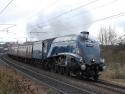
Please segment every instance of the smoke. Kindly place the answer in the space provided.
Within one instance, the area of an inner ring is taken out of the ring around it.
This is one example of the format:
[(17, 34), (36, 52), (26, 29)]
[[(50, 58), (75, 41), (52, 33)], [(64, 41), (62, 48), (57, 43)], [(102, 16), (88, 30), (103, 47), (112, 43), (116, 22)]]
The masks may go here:
[[(77, 5), (71, 3), (70, 1), (70, 3), (66, 3), (66, 2), (62, 4), (62, 2), (58, 3), (52, 8), (49, 8), (49, 9), (43, 12), (42, 10), (41, 12), (38, 16), (37, 20), (35, 22), (29, 23), (28, 23), (27, 27), (28, 33), (30, 32), (37, 32), (35, 33), (31, 33), (33, 34), (29, 33), (31, 34), (29, 35), (35, 38), (37, 38), (37, 40), (38, 40), (54, 37), (66, 35), (73, 34), (77, 34), (82, 31), (88, 30), (89, 26), (90, 25), (86, 25), (86, 24), (91, 22), (91, 17), (89, 11), (86, 10), (88, 9), (82, 8), (82, 7), (78, 9), (73, 9), (79, 6), (81, 5), (79, 5), (75, 6)], [(39, 33), (40, 32), (42, 33)]]

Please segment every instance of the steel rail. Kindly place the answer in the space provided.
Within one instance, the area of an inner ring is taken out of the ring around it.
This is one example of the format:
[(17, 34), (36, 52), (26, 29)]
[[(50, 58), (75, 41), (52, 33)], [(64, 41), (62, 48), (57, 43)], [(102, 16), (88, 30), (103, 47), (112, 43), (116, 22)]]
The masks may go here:
[(32, 78), (36, 79), (36, 80), (46, 84), (47, 85), (52, 88), (62, 93), (63, 94), (97, 94), (80, 88), (69, 84), (58, 80), (53, 78), (51, 78), (47, 76), (31, 70), (27, 68), (24, 67), (26, 66), (20, 66), (17, 64), (11, 62), (4, 58), (1, 59), (1, 60), (11, 66), (12, 66), (18, 70), (22, 71), (24, 73), (28, 76), (30, 76), (30, 78)]
[[(109, 81), (105, 81), (100, 79), (99, 80), (98, 82), (94, 82), (90, 80), (91, 81), (85, 81), (77, 79), (73, 79), (75, 78), (72, 79), (72, 77), (70, 80), (76, 80), (74, 81), (79, 82), (83, 84), (84, 84), (84, 86), (80, 86), (80, 87), (78, 85), (74, 85), (73, 83), (70, 83), (66, 81), (65, 80), (58, 79), (59, 82), (61, 80), (61, 82), (65, 82), (67, 84), (68, 83), (69, 85), (72, 84), (72, 86), (75, 86), (76, 88), (76, 86), (80, 88), (86, 89), (87, 90), (93, 92), (98, 94), (98, 90), (95, 92), (94, 91), (96, 90), (87, 89), (87, 87), (89, 88), (93, 88), (90, 86), (93, 86), (99, 89), (100, 89), (99, 91), (99, 93), (101, 89), (102, 90), (104, 89), (105, 90), (111, 91), (122, 94), (125, 94), (125, 86), (123, 85), (122, 85), (115, 83), (115, 84)], [(45, 77), (46, 76), (50, 78), (58, 80), (55, 78), (57, 77), (54, 77), (50, 75), (52, 72), (49, 74), (47, 73), (50, 73), (46, 71), (45, 73), (40, 71), (36, 68), (32, 66), (26, 66), (28, 65), (21, 63), (23, 62), (18, 62), (18, 65), (20, 64), (21, 67), (22, 65), (27, 67), (28, 68), (37, 72), (38, 73), (39, 72), (40, 73), (43, 74), (44, 73)], [(12, 60), (7, 57), (4, 57), (7, 59), (11, 61)], [(16, 62), (18, 61), (16, 61), (12, 59), (13, 63), (15, 61)], [(103, 93), (105, 94), (107, 92)], [(85, 86), (86, 84), (87, 86)], [(88, 82), (90, 83), (87, 83)]]

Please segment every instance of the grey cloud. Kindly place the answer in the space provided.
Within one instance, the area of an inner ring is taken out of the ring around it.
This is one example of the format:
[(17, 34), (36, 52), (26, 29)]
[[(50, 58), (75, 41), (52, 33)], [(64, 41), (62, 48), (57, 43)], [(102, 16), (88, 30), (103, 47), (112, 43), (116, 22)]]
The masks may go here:
[[(43, 12), (39, 15), (37, 21), (34, 23), (29, 23), (35, 25), (33, 26), (28, 26), (28, 32), (34, 31), (39, 32), (37, 31), (44, 32), (48, 32), (44, 34), (41, 33), (41, 36), (39, 36), (36, 34), (34, 34), (34, 38), (35, 37), (39, 39), (43, 39), (47, 38), (60, 36), (64, 35), (73, 34), (79, 33), (80, 31), (87, 30), (89, 26), (90, 25), (86, 26), (86, 24), (91, 22), (91, 15), (88, 10), (88, 13), (83, 13), (87, 11), (85, 8), (81, 8), (75, 11), (75, 10), (71, 12), (67, 13), (66, 14), (67, 10), (69, 10), (71, 10), (72, 7), (69, 4), (69, 8), (68, 6), (66, 11), (66, 9), (63, 9), (64, 6), (62, 5), (63, 6), (58, 6), (52, 9), (48, 14), (44, 14)], [(56, 16), (59, 15), (61, 16)]]

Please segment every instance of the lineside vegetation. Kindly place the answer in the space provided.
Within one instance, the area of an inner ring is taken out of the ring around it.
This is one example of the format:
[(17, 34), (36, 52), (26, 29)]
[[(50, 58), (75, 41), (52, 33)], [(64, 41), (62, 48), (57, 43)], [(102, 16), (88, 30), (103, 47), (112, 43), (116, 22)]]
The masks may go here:
[(105, 58), (107, 66), (107, 68), (104, 72), (102, 76), (102, 78), (107, 79), (113, 79), (119, 81), (121, 81), (125, 83), (125, 49), (123, 45), (123, 47), (119, 46), (104, 46), (106, 47), (102, 47), (102, 53), (104, 58)]
[(55, 94), (53, 90), (49, 88), (44, 86), (38, 85), (27, 78), (21, 75), (14, 70), (4, 65), (0, 65), (0, 94)]

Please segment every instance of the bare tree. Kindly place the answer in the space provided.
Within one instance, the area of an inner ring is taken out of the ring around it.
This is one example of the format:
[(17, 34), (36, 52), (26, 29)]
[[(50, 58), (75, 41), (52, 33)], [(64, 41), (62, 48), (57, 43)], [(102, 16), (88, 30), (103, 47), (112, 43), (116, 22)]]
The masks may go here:
[(117, 39), (117, 35), (115, 31), (115, 29), (114, 29), (109, 26), (108, 31), (108, 44), (110, 45), (114, 45)]
[(117, 35), (115, 31), (115, 29), (110, 26), (107, 28), (105, 27), (101, 27), (99, 33), (99, 37), (98, 35), (99, 40), (102, 45), (114, 45), (115, 44), (117, 39)]
[(98, 37), (101, 44), (104, 45), (104, 31), (103, 33), (104, 28), (100, 28), (99, 36)]
[(123, 36), (119, 36), (118, 41), (119, 46), (121, 46), (125, 48), (125, 34), (121, 35)]

